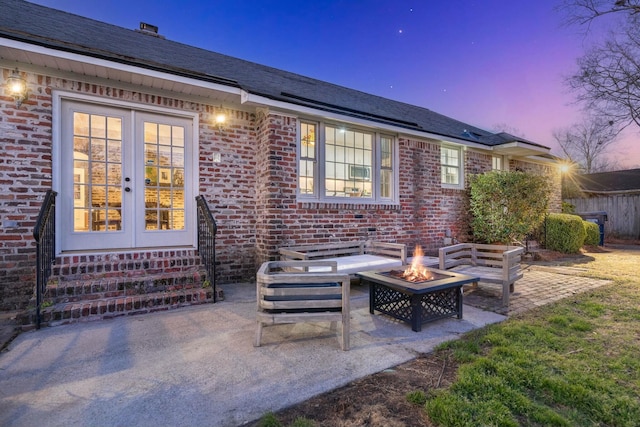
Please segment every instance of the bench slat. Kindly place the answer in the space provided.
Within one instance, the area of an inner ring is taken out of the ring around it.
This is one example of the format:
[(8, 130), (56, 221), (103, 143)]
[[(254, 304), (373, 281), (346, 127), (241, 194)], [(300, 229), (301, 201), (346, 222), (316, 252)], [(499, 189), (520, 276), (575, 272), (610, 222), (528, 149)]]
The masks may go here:
[(309, 288), (290, 287), (278, 288), (268, 288), (262, 287), (260, 291), (263, 296), (277, 297), (290, 296), (326, 296), (331, 295), (340, 296), (342, 292), (340, 286), (335, 286), (333, 287)]
[[(329, 321), (334, 322), (340, 320), (342, 324), (342, 333), (341, 348), (345, 350), (349, 350), (350, 300), (350, 280), (349, 275), (335, 272), (338, 264), (334, 261), (280, 261), (266, 262), (262, 264), (256, 276), (257, 316), (257, 328), (255, 346), (260, 346), (263, 326), (276, 324), (287, 323), (319, 321)], [(320, 267), (331, 268), (332, 272), (311, 272), (307, 270)], [(290, 269), (295, 271), (281, 271)]]
[(479, 277), (481, 282), (495, 283), (502, 284), (503, 305), (508, 305), (510, 291), (511, 293), (515, 282), (524, 276), (520, 268), (521, 257), (525, 248), (513, 246), (462, 243), (439, 249), (439, 268), (444, 270), (452, 268), (459, 271)]

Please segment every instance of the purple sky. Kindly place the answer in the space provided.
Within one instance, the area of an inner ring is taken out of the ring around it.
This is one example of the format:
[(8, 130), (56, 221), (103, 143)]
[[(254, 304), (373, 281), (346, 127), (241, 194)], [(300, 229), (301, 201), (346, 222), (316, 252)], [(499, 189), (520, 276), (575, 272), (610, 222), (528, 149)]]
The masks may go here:
[[(551, 147), (554, 154), (561, 154), (552, 135), (554, 129), (569, 126), (580, 118), (579, 106), (573, 105), (573, 96), (563, 84), (563, 79), (576, 68), (576, 60), (597, 34), (581, 35), (576, 28), (562, 27), (560, 14), (555, 10), (558, 0), (365, 0), (304, 1), (296, 0), (245, 0), (241, 1), (193, 0), (110, 0), (102, 2), (70, 0), (29, 0), (33, 2), (135, 30), (141, 21), (158, 26), (160, 33), (169, 39), (323, 80), (366, 92), (421, 106), (488, 130), (496, 130), (497, 125), (508, 126), (507, 130), (531, 140)], [(624, 168), (640, 167), (639, 133), (636, 128), (629, 130), (611, 150), (611, 156)]]

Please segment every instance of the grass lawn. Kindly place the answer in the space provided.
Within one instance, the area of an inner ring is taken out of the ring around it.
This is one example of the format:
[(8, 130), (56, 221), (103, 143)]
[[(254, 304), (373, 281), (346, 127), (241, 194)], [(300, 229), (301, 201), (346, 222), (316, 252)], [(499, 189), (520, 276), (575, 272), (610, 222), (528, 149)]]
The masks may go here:
[(446, 343), (436, 351), (450, 352), (459, 367), (456, 381), (449, 389), (435, 391), (426, 397), (425, 407), (430, 419), (439, 426), (640, 426), (640, 280), (637, 276), (638, 255), (613, 258), (596, 253), (591, 255), (594, 261), (581, 266), (587, 269), (586, 276), (614, 279), (615, 284), (584, 293), (469, 334), (460, 340)]

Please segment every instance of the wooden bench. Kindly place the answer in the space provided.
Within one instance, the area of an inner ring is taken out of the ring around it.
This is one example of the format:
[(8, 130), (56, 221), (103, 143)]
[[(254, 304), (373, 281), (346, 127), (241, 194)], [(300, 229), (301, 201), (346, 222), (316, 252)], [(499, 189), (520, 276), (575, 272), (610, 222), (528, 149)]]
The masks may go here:
[[(407, 257), (406, 245), (402, 244), (371, 241), (354, 241), (352, 242), (343, 242), (301, 246), (285, 247), (278, 249), (282, 260), (328, 260), (337, 262), (337, 272), (354, 275), (356, 272), (382, 268), (406, 265)], [(311, 271), (329, 271), (328, 267), (315, 267)]]
[(514, 291), (514, 282), (523, 277), (520, 265), (521, 258), (524, 252), (524, 248), (515, 246), (495, 245), (466, 243), (439, 248), (439, 266), (441, 270), (453, 269), (458, 272), (479, 277), (481, 282), (502, 284), (502, 306), (509, 306), (509, 294)]
[[(342, 333), (341, 348), (345, 351), (349, 349), (350, 309), (350, 275), (337, 273), (337, 263), (329, 261), (272, 261), (263, 263), (257, 273), (257, 328), (255, 346), (260, 347), (263, 327), (267, 325), (306, 322), (332, 321), (331, 329), (335, 329), (336, 321), (342, 321)], [(308, 270), (319, 267), (328, 268), (329, 272), (313, 272)], [(295, 272), (289, 271), (295, 268)]]

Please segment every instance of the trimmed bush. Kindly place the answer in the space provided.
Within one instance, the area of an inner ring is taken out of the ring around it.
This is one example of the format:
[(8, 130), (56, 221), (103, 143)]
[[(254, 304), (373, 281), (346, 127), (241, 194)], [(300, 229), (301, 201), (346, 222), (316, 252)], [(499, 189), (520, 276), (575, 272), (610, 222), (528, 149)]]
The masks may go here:
[(523, 241), (526, 235), (536, 228), (541, 222), (547, 209), (550, 191), (546, 177), (518, 171), (493, 171), (482, 174), (470, 176), (469, 209), (472, 217), (470, 223), (474, 240), (478, 242), (491, 244), (496, 243), (509, 244), (515, 241)]
[(595, 246), (599, 245), (600, 241), (600, 232), (599, 225), (595, 223), (588, 221), (583, 221), (584, 229), (585, 227), (586, 236), (584, 244), (586, 245)]
[(564, 253), (578, 253), (580, 249), (585, 243), (586, 233), (582, 218), (576, 215), (552, 213), (548, 215), (546, 222), (546, 239), (545, 244), (547, 249), (558, 251)]
[(562, 201), (562, 213), (570, 214), (574, 214), (576, 213), (575, 206), (572, 204)]

